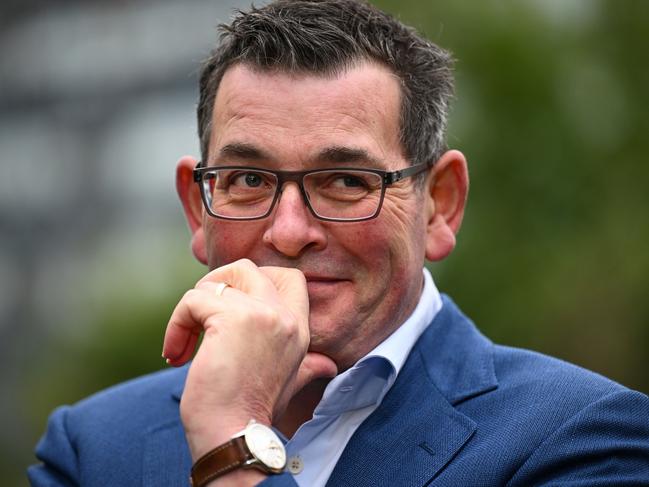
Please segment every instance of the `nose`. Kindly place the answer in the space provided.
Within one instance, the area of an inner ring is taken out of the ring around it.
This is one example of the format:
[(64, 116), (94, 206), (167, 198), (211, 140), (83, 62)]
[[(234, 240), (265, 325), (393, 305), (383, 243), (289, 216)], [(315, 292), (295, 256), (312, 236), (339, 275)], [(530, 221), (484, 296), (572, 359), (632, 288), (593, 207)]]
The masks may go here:
[(282, 188), (270, 219), (270, 226), (264, 231), (263, 242), (285, 256), (293, 258), (298, 257), (307, 249), (312, 248), (320, 249), (326, 247), (327, 237), (322, 223), (313, 216), (308, 208), (298, 185), (294, 182), (286, 182)]

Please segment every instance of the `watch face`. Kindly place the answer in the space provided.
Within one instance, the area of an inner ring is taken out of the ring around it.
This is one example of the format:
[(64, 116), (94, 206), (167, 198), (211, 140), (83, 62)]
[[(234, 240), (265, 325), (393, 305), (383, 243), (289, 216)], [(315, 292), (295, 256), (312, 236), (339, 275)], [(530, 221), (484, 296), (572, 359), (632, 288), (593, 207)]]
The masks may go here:
[(286, 454), (285, 449), (281, 441), (273, 431), (268, 427), (262, 424), (251, 424), (246, 428), (245, 435), (246, 444), (254, 457), (271, 470), (279, 472), (284, 469), (286, 462)]

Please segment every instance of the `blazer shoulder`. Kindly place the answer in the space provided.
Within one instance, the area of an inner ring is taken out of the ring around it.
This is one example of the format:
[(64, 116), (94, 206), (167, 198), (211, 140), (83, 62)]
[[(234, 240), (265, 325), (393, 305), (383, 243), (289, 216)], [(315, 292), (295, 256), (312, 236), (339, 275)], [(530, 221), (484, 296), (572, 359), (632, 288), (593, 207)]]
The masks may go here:
[(501, 391), (514, 389), (524, 391), (530, 391), (539, 394), (560, 394), (564, 397), (573, 397), (577, 400), (584, 401), (583, 405), (610, 394), (630, 390), (624, 386), (597, 373), (568, 362), (533, 351), (494, 344), (493, 351), (495, 369)]
[(76, 429), (83, 430), (87, 427), (95, 431), (100, 424), (105, 430), (113, 424), (120, 428), (129, 425), (136, 430), (142, 429), (149, 425), (163, 421), (167, 418), (174, 421), (178, 419), (178, 401), (185, 381), (187, 370), (187, 366), (177, 369), (168, 369), (149, 374), (118, 384), (96, 393), (67, 408), (68, 424)]
[[(529, 434), (526, 441), (534, 437), (536, 441), (540, 441), (584, 411), (594, 410), (607, 415), (612, 422), (620, 420), (629, 422), (639, 404), (646, 410), (649, 398), (640, 392), (634, 391), (601, 375), (565, 361), (531, 351), (494, 345), (495, 372), (498, 379), (498, 388), (464, 407), (485, 422), (493, 421), (495, 426), (508, 420), (517, 425), (517, 432)], [(488, 403), (492, 415), (486, 416), (482, 412)], [(513, 430), (509, 435), (517, 435)]]
[(482, 472), (485, 485), (548, 485), (552, 484), (609, 485), (630, 484), (648, 475), (649, 441), (649, 398), (600, 375), (570, 363), (535, 352), (493, 344), (492, 351), (497, 387), (456, 404), (457, 410), (473, 420), (477, 426), (471, 441), (445, 473), (455, 483), (470, 485), (477, 481), (472, 477), (465, 480), (465, 472)]
[[(147, 459), (164, 457), (165, 445), (181, 445), (173, 454), (176, 462), (190, 463), (179, 415), (178, 399), (183, 388), (186, 375), (186, 367), (157, 372), (119, 384), (99, 392), (71, 406), (62, 406), (55, 410), (49, 418), (47, 430), (36, 447), (36, 456), (43, 463), (30, 467), (28, 473), (31, 485), (133, 485), (141, 476)], [(152, 472), (158, 471), (166, 465), (157, 463)]]

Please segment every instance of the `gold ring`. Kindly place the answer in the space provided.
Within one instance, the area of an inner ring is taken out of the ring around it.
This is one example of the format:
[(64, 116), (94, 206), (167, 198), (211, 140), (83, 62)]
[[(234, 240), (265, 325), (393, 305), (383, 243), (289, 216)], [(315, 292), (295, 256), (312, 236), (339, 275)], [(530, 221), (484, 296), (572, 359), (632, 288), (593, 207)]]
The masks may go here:
[(222, 296), (226, 288), (230, 285), (224, 282), (218, 282), (217, 285), (215, 292), (216, 296)]

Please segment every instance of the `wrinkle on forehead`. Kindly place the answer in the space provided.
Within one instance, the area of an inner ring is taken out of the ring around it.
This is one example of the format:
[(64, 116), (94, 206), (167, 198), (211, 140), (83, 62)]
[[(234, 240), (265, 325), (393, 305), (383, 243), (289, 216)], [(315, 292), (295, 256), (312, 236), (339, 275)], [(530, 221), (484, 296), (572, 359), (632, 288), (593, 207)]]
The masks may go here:
[[(377, 63), (364, 62), (344, 72), (338, 77), (324, 77), (308, 74), (254, 71), (244, 65), (236, 65), (226, 72), (216, 98), (210, 152), (233, 141), (250, 143), (270, 152), (278, 152), (277, 157), (284, 157), (283, 151), (291, 152), (302, 159), (310, 157), (330, 146), (357, 147), (378, 158), (402, 157), (404, 152), (399, 140), (400, 84), (389, 69)], [(287, 141), (293, 147), (278, 147)]]

